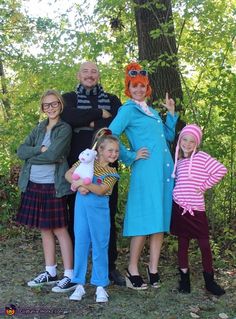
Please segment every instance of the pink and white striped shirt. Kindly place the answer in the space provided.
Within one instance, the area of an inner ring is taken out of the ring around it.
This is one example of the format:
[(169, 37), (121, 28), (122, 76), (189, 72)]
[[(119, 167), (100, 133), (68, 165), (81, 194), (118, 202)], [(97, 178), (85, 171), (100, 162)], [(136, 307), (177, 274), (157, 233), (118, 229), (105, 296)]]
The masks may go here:
[[(178, 160), (177, 164), (177, 168), (175, 186), (173, 192), (173, 198), (176, 203), (184, 209), (183, 214), (187, 212), (194, 216), (193, 210), (205, 211), (205, 206), (204, 193), (206, 190), (211, 188), (220, 181), (227, 172), (226, 167), (215, 159), (206, 153), (201, 151), (200, 151), (193, 155), (191, 173), (191, 180), (188, 175), (190, 160), (190, 158), (185, 158)], [(198, 193), (197, 190), (199, 190), (203, 193)]]

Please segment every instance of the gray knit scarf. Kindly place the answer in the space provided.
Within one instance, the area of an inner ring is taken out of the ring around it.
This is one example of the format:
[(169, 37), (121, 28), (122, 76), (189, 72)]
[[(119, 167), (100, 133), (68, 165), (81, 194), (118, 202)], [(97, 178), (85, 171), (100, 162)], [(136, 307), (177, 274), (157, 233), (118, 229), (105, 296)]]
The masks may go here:
[(76, 89), (77, 99), (77, 108), (82, 109), (88, 109), (92, 108), (91, 102), (89, 101), (88, 96), (97, 96), (98, 98), (98, 109), (104, 109), (109, 111), (111, 108), (110, 101), (107, 94), (104, 91), (101, 85), (97, 84), (94, 88), (90, 90), (86, 90), (82, 84), (79, 84)]

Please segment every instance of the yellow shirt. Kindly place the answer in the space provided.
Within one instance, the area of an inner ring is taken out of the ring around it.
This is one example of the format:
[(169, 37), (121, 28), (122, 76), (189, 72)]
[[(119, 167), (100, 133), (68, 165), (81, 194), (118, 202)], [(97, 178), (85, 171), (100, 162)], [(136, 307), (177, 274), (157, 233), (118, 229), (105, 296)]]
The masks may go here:
[[(111, 195), (113, 188), (116, 182), (119, 178), (116, 168), (108, 166), (104, 167), (100, 165), (100, 163), (96, 160), (95, 159), (94, 166), (94, 176), (96, 177), (97, 181), (96, 185), (97, 184), (104, 184), (108, 186), (109, 188), (108, 192), (104, 195)], [(77, 161), (73, 166), (73, 167), (77, 167), (80, 163), (80, 161)], [(112, 176), (112, 175), (116, 175), (117, 176)]]

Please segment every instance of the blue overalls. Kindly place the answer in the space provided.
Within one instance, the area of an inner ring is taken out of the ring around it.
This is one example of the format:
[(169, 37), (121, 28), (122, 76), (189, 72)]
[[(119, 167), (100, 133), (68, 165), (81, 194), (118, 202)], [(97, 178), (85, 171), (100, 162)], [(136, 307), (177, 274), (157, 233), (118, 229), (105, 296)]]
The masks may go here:
[[(108, 250), (110, 231), (109, 195), (97, 195), (91, 192), (86, 195), (82, 195), (77, 191), (75, 205), (74, 229), (75, 239), (74, 262), (74, 277), (72, 282), (84, 285), (86, 281), (86, 276), (89, 253), (92, 247), (92, 270), (90, 283), (94, 285), (103, 287), (109, 285), (108, 270)], [(93, 181), (94, 184), (101, 184), (105, 177), (112, 176), (119, 178), (119, 174), (107, 174), (100, 176), (94, 176)]]

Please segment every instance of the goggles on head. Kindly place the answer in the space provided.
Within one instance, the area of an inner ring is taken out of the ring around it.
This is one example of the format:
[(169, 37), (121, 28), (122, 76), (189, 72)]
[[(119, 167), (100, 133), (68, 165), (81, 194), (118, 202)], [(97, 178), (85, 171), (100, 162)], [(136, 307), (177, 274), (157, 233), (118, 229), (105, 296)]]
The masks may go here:
[(148, 74), (149, 73), (145, 70), (130, 70), (128, 73), (129, 76), (131, 77), (135, 77), (139, 75), (143, 76), (147, 76)]

